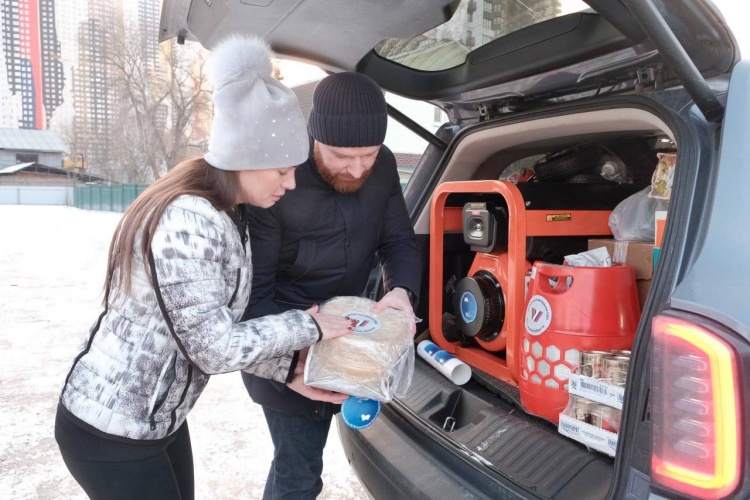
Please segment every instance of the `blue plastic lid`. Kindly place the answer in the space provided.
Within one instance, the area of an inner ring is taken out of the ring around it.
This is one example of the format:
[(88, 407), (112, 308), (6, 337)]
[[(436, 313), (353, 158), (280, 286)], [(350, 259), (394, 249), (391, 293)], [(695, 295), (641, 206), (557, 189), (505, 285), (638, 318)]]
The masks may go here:
[(342, 417), (347, 426), (353, 429), (359, 430), (369, 427), (377, 417), (380, 411), (380, 401), (352, 396), (343, 402), (341, 409)]

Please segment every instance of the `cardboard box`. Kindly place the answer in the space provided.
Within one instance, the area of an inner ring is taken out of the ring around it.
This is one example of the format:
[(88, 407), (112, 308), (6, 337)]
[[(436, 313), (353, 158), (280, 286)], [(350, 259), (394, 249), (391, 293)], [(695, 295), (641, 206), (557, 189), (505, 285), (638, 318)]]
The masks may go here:
[(611, 239), (590, 239), (588, 243), (588, 251), (600, 247), (606, 247), (611, 257), (613, 263), (621, 263), (629, 265), (635, 269), (636, 280), (652, 280), (654, 270), (653, 263), (653, 252), (654, 244), (650, 242), (618, 241)]
[(643, 310), (646, 300), (650, 291), (651, 283), (652, 285), (652, 280), (636, 280), (636, 286), (638, 294), (640, 308)]
[(623, 263), (634, 267), (636, 278), (636, 283), (640, 305), (642, 310), (648, 296), (650, 289), (654, 271), (654, 244), (649, 242), (623, 241), (617, 241), (613, 239), (590, 239), (588, 243), (588, 250), (601, 247), (606, 247), (612, 259), (613, 263)]
[(608, 455), (614, 457), (616, 453), (618, 435), (578, 420), (563, 413), (559, 415), (559, 423), (558, 430), (560, 434), (569, 437), (590, 447)]
[(591, 378), (574, 373), (571, 373), (569, 379), (569, 393), (578, 396), (621, 410), (624, 402), (624, 387), (613, 385), (604, 380)]

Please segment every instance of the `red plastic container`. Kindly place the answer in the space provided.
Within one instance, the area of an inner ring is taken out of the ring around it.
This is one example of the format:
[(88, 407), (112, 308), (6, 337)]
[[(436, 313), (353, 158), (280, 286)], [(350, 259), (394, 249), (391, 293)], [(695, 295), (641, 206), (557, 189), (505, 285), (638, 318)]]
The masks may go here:
[(537, 262), (533, 267), (527, 296), (521, 343), (521, 375), (519, 381), (521, 402), (526, 411), (558, 424), (560, 413), (568, 402), (567, 386), (570, 372), (577, 369), (580, 351), (626, 349), (631, 349), (640, 316), (640, 310), (633, 267), (625, 265), (615, 265), (611, 267), (570, 267)]

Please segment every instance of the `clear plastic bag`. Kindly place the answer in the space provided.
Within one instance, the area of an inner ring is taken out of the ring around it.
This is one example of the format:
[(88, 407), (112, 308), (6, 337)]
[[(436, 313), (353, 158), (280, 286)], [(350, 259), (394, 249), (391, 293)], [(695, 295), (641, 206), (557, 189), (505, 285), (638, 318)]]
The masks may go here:
[(651, 188), (649, 196), (656, 199), (666, 200), (670, 199), (677, 157), (675, 153), (657, 153), (658, 162), (652, 177)]
[(335, 297), (320, 306), (320, 313), (347, 316), (359, 322), (351, 334), (315, 344), (309, 350), (304, 373), (305, 383), (311, 386), (389, 403), (394, 397), (404, 397), (411, 382), (414, 366), (414, 345), (409, 324), (415, 319), (395, 309), (387, 309), (376, 315), (369, 312), (376, 302), (360, 297)]
[(649, 186), (625, 199), (616, 206), (609, 218), (609, 226), (616, 240), (625, 241), (653, 241), (655, 232), (655, 211), (667, 209), (667, 201), (662, 199), (656, 199), (650, 196), (651, 186)]

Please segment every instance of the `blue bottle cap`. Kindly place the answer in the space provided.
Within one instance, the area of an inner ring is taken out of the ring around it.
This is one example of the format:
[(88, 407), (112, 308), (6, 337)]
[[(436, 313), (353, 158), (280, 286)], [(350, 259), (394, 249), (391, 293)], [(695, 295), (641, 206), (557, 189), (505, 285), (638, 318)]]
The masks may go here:
[(352, 396), (343, 402), (341, 409), (342, 417), (347, 426), (353, 429), (359, 430), (369, 427), (377, 417), (380, 411), (380, 401)]

